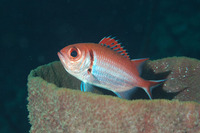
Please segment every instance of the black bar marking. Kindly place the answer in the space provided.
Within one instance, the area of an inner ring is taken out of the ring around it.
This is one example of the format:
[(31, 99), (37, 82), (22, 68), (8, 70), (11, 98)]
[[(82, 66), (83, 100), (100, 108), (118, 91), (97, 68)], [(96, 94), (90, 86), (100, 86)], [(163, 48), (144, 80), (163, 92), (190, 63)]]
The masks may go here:
[(89, 68), (88, 69), (88, 73), (91, 73), (92, 71), (93, 64), (94, 60), (94, 55), (92, 50), (89, 50), (90, 58), (91, 63)]

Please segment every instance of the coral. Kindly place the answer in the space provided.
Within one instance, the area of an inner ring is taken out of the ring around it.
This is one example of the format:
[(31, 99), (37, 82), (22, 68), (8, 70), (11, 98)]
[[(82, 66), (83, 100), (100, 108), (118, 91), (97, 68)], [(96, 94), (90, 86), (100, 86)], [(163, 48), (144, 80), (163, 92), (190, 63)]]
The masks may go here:
[[(71, 133), (78, 132), (128, 132), (134, 133), (141, 132), (146, 132), (150, 133), (157, 132), (161, 132), (165, 133), (172, 132), (196, 132), (200, 131), (200, 107), (199, 103), (189, 101), (185, 102), (177, 100), (124, 100), (116, 97), (83, 92), (75, 90), (69, 88), (79, 89), (80, 81), (71, 76), (66, 73), (59, 62), (55, 62), (48, 65), (41, 66), (34, 70), (32, 70), (28, 78), (28, 104), (29, 118), (31, 126), (30, 132), (59, 132), (57, 133), (67, 132)], [(179, 95), (183, 95), (185, 86), (189, 91), (189, 92), (199, 86), (193, 84), (192, 78), (197, 78), (196, 74), (198, 74), (199, 69), (199, 61), (187, 58), (177, 58), (173, 57), (155, 61), (149, 61), (144, 67), (146, 74), (142, 74), (146, 78), (150, 78), (149, 75), (152, 71), (156, 79), (164, 76), (168, 78), (176, 78), (167, 80), (163, 88), (167, 91), (175, 92), (180, 91), (173, 99), (182, 99)], [(189, 78), (189, 83), (186, 82), (185, 78)], [(188, 68), (187, 72), (183, 71), (186, 67)], [(180, 76), (184, 73), (185, 77)], [(193, 101), (198, 101), (197, 96), (196, 99)], [(177, 86), (178, 89), (173, 89)], [(189, 85), (195, 85), (193, 87)]]

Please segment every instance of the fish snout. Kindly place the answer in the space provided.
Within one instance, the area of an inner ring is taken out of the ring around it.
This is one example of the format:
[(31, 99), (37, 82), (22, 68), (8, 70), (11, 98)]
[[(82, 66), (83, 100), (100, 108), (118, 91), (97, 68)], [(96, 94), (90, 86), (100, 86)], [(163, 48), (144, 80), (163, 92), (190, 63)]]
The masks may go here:
[(57, 54), (61, 62), (64, 66), (66, 65), (65, 62), (65, 57), (60, 50)]

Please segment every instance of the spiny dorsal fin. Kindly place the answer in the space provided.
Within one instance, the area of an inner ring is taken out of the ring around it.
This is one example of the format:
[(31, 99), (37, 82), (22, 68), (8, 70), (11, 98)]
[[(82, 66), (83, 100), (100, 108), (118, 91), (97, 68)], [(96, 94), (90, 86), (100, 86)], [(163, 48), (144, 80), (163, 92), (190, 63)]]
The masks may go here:
[(98, 43), (101, 44), (103, 46), (105, 46), (115, 51), (125, 57), (129, 59), (129, 56), (125, 49), (123, 49), (123, 46), (122, 48), (120, 43), (118, 43), (118, 41), (113, 38), (109, 37), (105, 37)]

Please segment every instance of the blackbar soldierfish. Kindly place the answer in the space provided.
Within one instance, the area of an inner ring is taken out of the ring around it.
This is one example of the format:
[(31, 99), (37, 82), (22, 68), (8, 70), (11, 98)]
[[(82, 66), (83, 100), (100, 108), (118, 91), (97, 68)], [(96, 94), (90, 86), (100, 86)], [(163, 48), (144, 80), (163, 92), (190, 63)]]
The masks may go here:
[(166, 80), (155, 80), (153, 81), (145, 80), (140, 77), (141, 64), (149, 58), (130, 60), (128, 54), (114, 38), (106, 37), (101, 40), (98, 44), (94, 43), (79, 43), (67, 46), (60, 51), (58, 55), (66, 71), (77, 78), (82, 81), (81, 88), (82, 91), (92, 91), (92, 85), (94, 85), (111, 91), (115, 93), (118, 97), (126, 99), (130, 99), (135, 88), (139, 87), (143, 88), (148, 95), (150, 99), (152, 99), (151, 88), (156, 86), (165, 81)]

